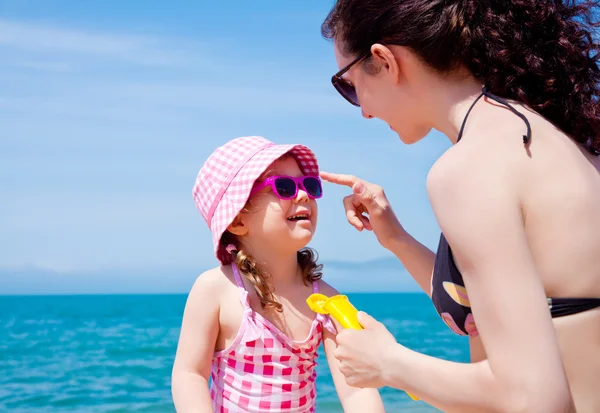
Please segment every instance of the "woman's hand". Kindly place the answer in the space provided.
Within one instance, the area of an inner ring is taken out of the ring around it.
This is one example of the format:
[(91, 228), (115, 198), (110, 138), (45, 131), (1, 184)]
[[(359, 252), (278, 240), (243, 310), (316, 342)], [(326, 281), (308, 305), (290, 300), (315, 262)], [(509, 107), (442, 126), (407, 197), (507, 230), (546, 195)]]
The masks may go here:
[(391, 252), (397, 257), (423, 290), (431, 296), (431, 276), (434, 266), (435, 254), (405, 231), (395, 214), (382, 188), (351, 175), (346, 175), (321, 172), (322, 179), (329, 182), (350, 187), (354, 193), (345, 197), (343, 201), (349, 223), (360, 231), (366, 229), (374, 232), (380, 244)]
[(389, 249), (390, 242), (405, 233), (405, 232), (394, 212), (382, 188), (374, 184), (365, 181), (351, 175), (329, 173), (321, 171), (320, 175), (323, 180), (340, 185), (348, 186), (352, 189), (353, 193), (344, 198), (343, 202), (348, 222), (359, 231), (366, 230), (373, 231), (381, 245)]
[(333, 355), (340, 361), (340, 370), (344, 375), (347, 383), (351, 386), (365, 388), (378, 388), (386, 385), (384, 378), (384, 369), (386, 365), (386, 358), (394, 348), (400, 347), (393, 336), (384, 325), (365, 313), (359, 311), (358, 318), (364, 330), (344, 329), (336, 336), (337, 347)]

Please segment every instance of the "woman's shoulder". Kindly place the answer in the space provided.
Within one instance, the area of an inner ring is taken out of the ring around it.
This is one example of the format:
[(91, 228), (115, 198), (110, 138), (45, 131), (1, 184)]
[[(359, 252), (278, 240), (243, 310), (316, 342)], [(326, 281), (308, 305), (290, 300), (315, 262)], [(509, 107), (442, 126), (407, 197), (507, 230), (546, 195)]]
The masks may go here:
[(518, 204), (528, 166), (502, 145), (489, 145), (482, 149), (478, 144), (461, 144), (448, 149), (432, 166), (427, 177), (426, 190), (434, 212), (439, 220), (442, 211), (450, 221), (458, 214), (475, 209), (483, 211), (491, 208), (498, 203), (498, 197), (502, 197), (502, 204)]
[(526, 126), (520, 118), (511, 113), (493, 113), (488, 117), (482, 117), (470, 127), (466, 129), (462, 139), (443, 153), (432, 166), (427, 177), (427, 190), (429, 195), (433, 196), (448, 191), (456, 191), (468, 184), (476, 188), (480, 185), (484, 188), (492, 184), (497, 185), (507, 185), (514, 188), (515, 192), (531, 163), (531, 142), (526, 144), (523, 137), (526, 133)]

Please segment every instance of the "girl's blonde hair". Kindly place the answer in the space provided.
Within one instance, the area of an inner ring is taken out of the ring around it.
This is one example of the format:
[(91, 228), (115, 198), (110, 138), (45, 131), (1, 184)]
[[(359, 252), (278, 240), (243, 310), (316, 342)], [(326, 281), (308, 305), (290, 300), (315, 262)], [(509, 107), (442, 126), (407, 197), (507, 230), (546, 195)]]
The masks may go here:
[[(262, 308), (267, 309), (273, 309), (279, 312), (283, 310), (281, 303), (277, 302), (272, 285), (269, 281), (270, 276), (266, 273), (249, 253), (245, 252), (235, 235), (226, 230), (220, 242), (225, 245), (234, 245), (236, 248), (231, 253), (233, 257), (233, 261), (241, 274), (243, 274), (253, 286), (260, 300)], [(297, 251), (297, 260), (302, 272), (302, 278), (305, 285), (311, 285), (313, 281), (317, 281), (322, 278), (322, 264), (318, 264), (318, 254), (314, 249), (307, 247)]]

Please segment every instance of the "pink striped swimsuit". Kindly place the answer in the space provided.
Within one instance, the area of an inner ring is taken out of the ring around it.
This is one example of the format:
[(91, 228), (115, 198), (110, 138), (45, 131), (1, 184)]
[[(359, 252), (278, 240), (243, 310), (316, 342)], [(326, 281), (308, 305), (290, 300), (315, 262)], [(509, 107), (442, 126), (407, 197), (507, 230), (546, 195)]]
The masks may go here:
[[(236, 412), (253, 413), (309, 413), (315, 411), (316, 388), (315, 384), (317, 351), (322, 339), (322, 330), (323, 326), (335, 334), (336, 330), (330, 319), (318, 313), (313, 321), (308, 337), (302, 341), (295, 341), (284, 335), (279, 329), (257, 312), (253, 311), (249, 304), (248, 295), (236, 266), (232, 264), (233, 273), (240, 291), (240, 299), (244, 308), (244, 314), (240, 328), (234, 341), (228, 348), (214, 354), (212, 365), (210, 393), (215, 413), (232, 413)], [(312, 291), (319, 292), (318, 284), (315, 280)]]

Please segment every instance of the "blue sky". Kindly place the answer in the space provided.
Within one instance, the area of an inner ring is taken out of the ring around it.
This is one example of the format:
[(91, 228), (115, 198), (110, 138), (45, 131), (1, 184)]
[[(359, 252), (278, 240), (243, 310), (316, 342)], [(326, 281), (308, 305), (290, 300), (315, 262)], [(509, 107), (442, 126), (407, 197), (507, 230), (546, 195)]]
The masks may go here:
[[(119, 291), (120, 281), (142, 291), (151, 290), (152, 279), (143, 278), (148, 273), (185, 278), (185, 283), (216, 262), (212, 255), (209, 232), (193, 204), (191, 190), (198, 169), (213, 149), (232, 138), (259, 134), (278, 143), (304, 143), (317, 153), (323, 170), (355, 174), (383, 185), (405, 227), (429, 247), (436, 247), (439, 231), (425, 193), (426, 172), (450, 143), (436, 131), (417, 145), (404, 146), (382, 121), (362, 119), (360, 110), (344, 102), (328, 81), (336, 69), (331, 43), (320, 37), (320, 25), (332, 3), (320, 1), (284, 2), (251, 1), (203, 2), (113, 1), (100, 2), (27, 0), (0, 0), (0, 189), (0, 269), (6, 280), (0, 285), (5, 292), (26, 290), (27, 274), (48, 272), (38, 283), (51, 277), (90, 274), (124, 274), (104, 289)], [(369, 233), (358, 233), (347, 224), (340, 200), (349, 190), (326, 185), (326, 196), (321, 200), (319, 228), (313, 243), (324, 261), (368, 261), (391, 257)], [(379, 284), (393, 288), (394, 279), (386, 279)]]

